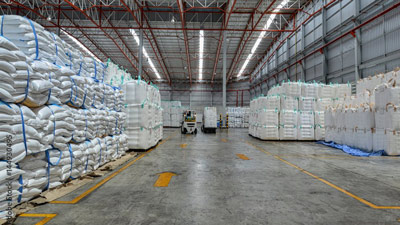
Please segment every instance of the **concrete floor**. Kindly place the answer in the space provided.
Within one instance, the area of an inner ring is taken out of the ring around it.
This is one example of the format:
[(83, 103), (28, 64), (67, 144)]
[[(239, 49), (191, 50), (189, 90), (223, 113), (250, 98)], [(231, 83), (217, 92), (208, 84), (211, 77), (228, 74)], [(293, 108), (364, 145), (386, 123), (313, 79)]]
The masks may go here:
[[(266, 224), (400, 224), (400, 190), (399, 157), (384, 157), (366, 158), (352, 157), (340, 151), (311, 142), (265, 142), (249, 137), (246, 129), (234, 129), (219, 131), (215, 134), (181, 135), (177, 129), (165, 129), (164, 137), (172, 136), (167, 141), (87, 196), (75, 204), (47, 204), (36, 208), (28, 213), (46, 214), (53, 213), (58, 215), (46, 224), (110, 224), (115, 225), (128, 224)], [(158, 174), (167, 171), (176, 173), (167, 187), (154, 187)], [(71, 200), (90, 188), (103, 177), (58, 200)], [(42, 218), (19, 217), (15, 224), (34, 224)], [(243, 154), (251, 160), (240, 159), (236, 154)], [(395, 206), (393, 208), (378, 209), (383, 206)]]

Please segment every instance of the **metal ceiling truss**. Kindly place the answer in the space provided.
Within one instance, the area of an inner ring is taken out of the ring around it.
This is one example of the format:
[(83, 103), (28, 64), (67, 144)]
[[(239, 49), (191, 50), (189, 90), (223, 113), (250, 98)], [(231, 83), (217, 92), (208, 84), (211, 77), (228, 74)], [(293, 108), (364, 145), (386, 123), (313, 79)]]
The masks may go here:
[[(155, 60), (154, 64), (155, 68), (163, 77), (157, 81), (171, 84), (173, 80), (188, 79), (188, 83), (198, 82), (198, 66), (199, 54), (198, 50), (199, 30), (204, 30), (205, 44), (203, 73), (205, 77), (202, 82), (215, 82), (221, 78), (222, 69), (219, 65), (223, 36), (224, 31), (229, 40), (228, 59), (228, 78), (232, 81), (240, 68), (258, 37), (259, 32), (266, 32), (260, 45), (244, 73), (243, 77), (248, 78), (247, 74), (254, 69), (255, 65), (265, 54), (266, 48), (282, 33), (292, 33), (295, 26), (288, 26), (291, 17), (300, 10), (306, 0), (293, 0), (278, 12), (273, 10), (282, 0), (248, 0), (244, 1), (230, 0), (62, 0), (0, 0), (0, 11), (4, 14), (18, 14), (32, 19), (51, 31), (57, 33), (61, 30), (74, 37), (91, 52), (100, 59), (104, 61), (108, 58), (124, 67), (133, 74), (138, 73), (138, 47), (129, 29), (143, 29), (144, 47), (147, 51), (150, 59)], [(155, 75), (149, 63), (144, 60), (143, 71), (149, 79), (155, 81)], [(275, 23), (267, 29), (263, 28), (269, 14), (276, 14)]]

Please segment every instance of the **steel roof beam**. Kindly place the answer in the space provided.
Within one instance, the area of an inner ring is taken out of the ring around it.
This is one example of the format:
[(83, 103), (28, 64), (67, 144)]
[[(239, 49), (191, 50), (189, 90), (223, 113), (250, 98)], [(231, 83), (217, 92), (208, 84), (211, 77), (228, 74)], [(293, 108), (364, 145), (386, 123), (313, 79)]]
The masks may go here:
[[(64, 2), (65, 2), (75, 9), (81, 13), (95, 25), (98, 29), (102, 30), (105, 35), (112, 41), (126, 58), (128, 61), (137, 72), (138, 70), (138, 69), (124, 51), (114, 39), (104, 30), (102, 26), (98, 25), (86, 12), (75, 5), (70, 1), (68, 0), (64, 0)], [(148, 78), (151, 80), (153, 79), (147, 74)], [(114, 28), (113, 28), (114, 30), (116, 29)]]
[[(164, 75), (167, 79), (169, 83), (170, 86), (171, 84), (171, 80), (169, 72), (162, 58), (162, 54), (159, 48), (158, 43), (151, 29), (150, 32), (150, 33), (154, 41), (159, 54), (161, 58), (161, 61), (159, 58), (157, 53), (154, 48), (152, 43), (146, 32), (143, 32), (148, 40), (155, 55), (157, 59), (157, 60), (161, 67), (163, 71)], [(120, 1), (126, 9), (132, 16), (140, 27), (143, 29), (143, 24), (140, 23), (138, 19), (135, 15), (134, 13), (128, 6), (125, 2), (124, 0), (120, 0)], [(151, 28), (151, 27), (146, 16), (144, 16), (144, 20), (145, 20), (148, 27)], [(137, 6), (142, 12), (143, 16), (143, 10), (140, 6), (138, 2), (135, 0), (135, 2)], [(164, 68), (165, 66), (165, 70)]]
[[(216, 74), (216, 71), (219, 58), (223, 39), (223, 36), (224, 32), (222, 31), (220, 31), (220, 35), (219, 39), (218, 44), (216, 55), (213, 69), (211, 81), (213, 82)], [(229, 13), (227, 19), (226, 16), (223, 18), (226, 18), (226, 20), (224, 20), (224, 22), (222, 26), (223, 29), (226, 29), (229, 23), (229, 18), (230, 20), (231, 15), (236, 3), (236, 0), (233, 1), (235, 2), (233, 2)], [(229, 5), (229, 1), (227, 6), (228, 7)], [(227, 40), (226, 37), (225, 40)]]
[(177, 0), (178, 8), (179, 8), (179, 12), (181, 20), (182, 28), (184, 36), (184, 40), (186, 53), (187, 63), (189, 74), (189, 79), (191, 85), (192, 83), (192, 77), (191, 66), (191, 62), (189, 52), (189, 47), (188, 42), (187, 33), (185, 29), (185, 21), (184, 8), (182, 0)]
[[(253, 33), (253, 31), (252, 31), (251, 31), (247, 38), (246, 39), (243, 43), (243, 45), (242, 46), (242, 42), (246, 33), (244, 32), (242, 36), (241, 42), (239, 44), (237, 54), (238, 52), (237, 57), (235, 55), (236, 60), (233, 61), (233, 67), (232, 64), (228, 74), (227, 81), (228, 82), (231, 77), (233, 72), (237, 65), (239, 61), (238, 59), (241, 57), (244, 50), (249, 39)], [(272, 7), (276, 0), (272, 0), (272, 1), (261, 16), (259, 18), (252, 28), (252, 29), (253, 30), (257, 27), (259, 23), (262, 19), (266, 12), (268, 12)], [(249, 24), (253, 21), (254, 15), (253, 13), (249, 18), (248, 22), (246, 25), (246, 29), (248, 28)], [(260, 1), (257, 6), (255, 12), (261, 4), (262, 0), (260, 0)], [(239, 50), (240, 48), (240, 52)]]

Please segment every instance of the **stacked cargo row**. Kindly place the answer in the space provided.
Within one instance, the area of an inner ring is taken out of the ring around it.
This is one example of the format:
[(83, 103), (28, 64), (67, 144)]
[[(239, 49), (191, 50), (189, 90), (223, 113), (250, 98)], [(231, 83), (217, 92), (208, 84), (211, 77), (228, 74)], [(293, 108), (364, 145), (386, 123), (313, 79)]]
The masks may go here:
[(107, 162), (121, 156), (128, 149), (126, 136), (122, 133), (126, 116), (123, 110), (123, 94), (119, 88), (107, 85), (103, 82), (106, 66), (90, 57), (85, 57), (81, 52), (62, 40), (56, 35), (47, 31), (40, 25), (24, 17), (8, 15), (0, 17), (0, 81), (0, 141), (0, 166), (1, 170), (0, 183), (1, 196), (0, 205), (0, 217), (4, 218), (12, 207), (22, 202), (32, 199), (46, 189), (57, 187), (70, 179), (74, 179), (96, 169)]
[(228, 126), (234, 128), (248, 128), (249, 126), (249, 122), (250, 108), (242, 107), (229, 107), (227, 108), (228, 120)]
[(125, 95), (125, 105), (127, 116), (126, 127), (127, 125), (126, 133), (128, 137), (128, 143), (129, 149), (142, 149), (144, 150), (156, 145), (163, 137), (163, 128), (162, 113), (160, 92), (156, 86), (148, 84), (142, 80), (133, 80), (124, 84), (123, 88)]
[(400, 109), (400, 76), (400, 72), (396, 70), (383, 74), (379, 74), (375, 76), (362, 79), (357, 82), (356, 91), (356, 95), (346, 97), (341, 103), (327, 109), (325, 113), (326, 127), (326, 136), (325, 141), (357, 148), (368, 152), (384, 150), (388, 155), (400, 155)]
[(184, 108), (181, 106), (181, 102), (179, 101), (164, 101), (164, 100), (160, 103), (162, 104), (163, 112), (163, 123), (165, 127), (180, 127), (182, 122)]
[(270, 89), (267, 96), (261, 96), (252, 100), (250, 104), (249, 134), (263, 140), (323, 140), (325, 136), (325, 128), (324, 111), (326, 107), (331, 106), (343, 101), (345, 96), (351, 95), (351, 86), (347, 84), (341, 84), (327, 85), (316, 83), (290, 82), (285, 82), (280, 86), (276, 86)]

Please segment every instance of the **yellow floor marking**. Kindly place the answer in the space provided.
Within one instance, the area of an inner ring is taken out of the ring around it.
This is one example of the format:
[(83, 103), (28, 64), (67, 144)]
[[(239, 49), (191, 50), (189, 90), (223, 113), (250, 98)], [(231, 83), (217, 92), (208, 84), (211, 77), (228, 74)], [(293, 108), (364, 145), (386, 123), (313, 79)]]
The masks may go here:
[(279, 160), (292, 167), (322, 182), (339, 191), (353, 198), (370, 207), (376, 209), (400, 209), (400, 206), (379, 206), (372, 203), (342, 188), (341, 188), (334, 184), (309, 172), (300, 167), (285, 160), (280, 157), (269, 152), (264, 149), (257, 146), (247, 141), (245, 142), (249, 145), (252, 146), (258, 150), (264, 152), (265, 154), (273, 156), (274, 158)]
[(227, 140), (223, 138), (222, 140), (221, 138), (221, 141), (227, 143), (228, 141)]
[(249, 160), (251, 159), (246, 156), (247, 155), (241, 154), (236, 154), (240, 159), (245, 160)]
[(158, 144), (157, 145), (146, 152), (142, 154), (138, 157), (121, 168), (95, 185), (88, 190), (83, 193), (72, 200), (70, 201), (53, 201), (49, 203), (60, 204), (75, 204), (95, 190), (104, 184), (123, 171), (129, 167), (134, 163), (139, 160), (165, 142), (171, 138), (171, 137), (177, 135), (175, 134), (174, 134), (165, 139)]
[(34, 225), (43, 225), (50, 221), (52, 219), (58, 215), (56, 214), (33, 214), (26, 213), (18, 215), (21, 217), (43, 217), (45, 218)]
[(169, 183), (173, 176), (176, 176), (176, 174), (171, 172), (166, 172), (159, 174), (159, 176), (157, 180), (154, 184), (154, 187), (168, 187)]
[(187, 146), (186, 142), (185, 144), (181, 144), (180, 147), (182, 148), (186, 148)]

